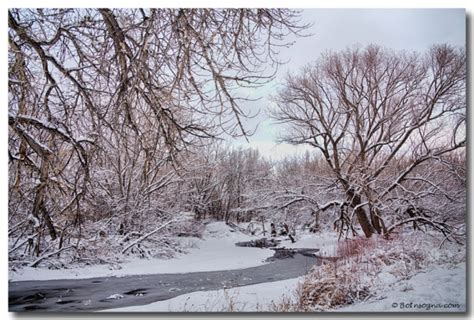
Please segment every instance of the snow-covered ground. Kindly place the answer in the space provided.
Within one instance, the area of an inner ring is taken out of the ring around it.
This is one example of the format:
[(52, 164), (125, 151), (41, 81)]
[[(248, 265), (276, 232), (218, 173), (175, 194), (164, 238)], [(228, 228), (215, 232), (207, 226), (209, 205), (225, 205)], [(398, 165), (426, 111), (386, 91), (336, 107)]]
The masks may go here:
[[(340, 308), (329, 310), (336, 312), (462, 312), (466, 310), (466, 275), (465, 262), (454, 267), (442, 266), (437, 266), (425, 272), (419, 273), (409, 279), (400, 281), (391, 286), (384, 292), (368, 300)], [(298, 278), (222, 290), (202, 291), (181, 295), (171, 299), (157, 302), (146, 305), (104, 310), (108, 312), (199, 312), (222, 311), (274, 311), (274, 306), (284, 302), (295, 301), (296, 297), (295, 293), (298, 285), (304, 278)]]
[(246, 286), (234, 288), (208, 291), (200, 291), (182, 295), (176, 297), (171, 299), (157, 302), (146, 305), (104, 310), (106, 312), (196, 312), (243, 311), (247, 312), (258, 311), (272, 311), (272, 305), (281, 303), (284, 299), (294, 298), (293, 292), (303, 277), (291, 279)]
[[(115, 265), (100, 265), (76, 267), (59, 270), (27, 267), (18, 271), (9, 271), (9, 281), (68, 279), (77, 279), (112, 276), (121, 276), (141, 274), (179, 273), (225, 270), (232, 270), (257, 266), (266, 263), (265, 259), (273, 255), (273, 251), (265, 248), (238, 247), (234, 243), (261, 238), (261, 234), (257, 236), (250, 236), (232, 229), (223, 222), (212, 222), (207, 225), (202, 239), (194, 238), (184, 238), (179, 240), (186, 242), (185, 246), (190, 247), (187, 253), (182, 253), (170, 259), (141, 259), (137, 258)], [(333, 232), (315, 234), (306, 232), (297, 234), (295, 244), (286, 237), (277, 237), (282, 241), (279, 246), (289, 248), (320, 248), (319, 255), (334, 255), (337, 244), (337, 235)]]
[[(399, 262), (386, 265), (370, 280), (374, 285), (378, 283), (371, 296), (364, 301), (334, 309), (330, 308), (326, 311), (347, 312), (437, 312), (461, 312), (466, 310), (466, 262), (459, 263), (454, 257), (460, 253), (454, 250), (432, 251), (426, 243), (420, 242), (426, 253), (425, 261), (432, 261), (426, 267), (414, 274), (408, 274), (404, 277), (399, 271)], [(232, 229), (223, 222), (208, 223), (202, 239), (186, 238), (180, 241), (187, 241), (189, 248), (188, 253), (179, 255), (171, 259), (136, 259), (119, 264), (120, 268), (102, 265), (60, 270), (51, 270), (39, 268), (27, 268), (20, 271), (10, 273), (10, 280), (16, 281), (25, 280), (73, 279), (110, 276), (120, 276), (140, 274), (181, 273), (238, 269), (257, 266), (266, 263), (265, 259), (273, 255), (273, 251), (269, 249), (238, 247), (235, 243), (259, 238), (263, 235), (250, 236)], [(174, 298), (145, 305), (108, 310), (114, 312), (166, 312), (170, 311), (183, 312), (238, 311), (274, 311), (281, 302), (295, 301), (298, 284), (302, 282), (304, 277), (299, 278), (226, 289), (194, 292), (178, 296)], [(337, 234), (330, 232), (313, 234), (300, 232), (296, 237), (297, 242), (293, 243), (286, 237), (279, 237), (281, 247), (292, 248), (320, 248), (318, 254), (324, 256), (335, 256), (338, 248)], [(407, 248), (389, 247), (389, 251), (408, 252)], [(375, 257), (383, 247), (366, 251)], [(408, 240), (390, 243), (390, 246), (405, 244), (410, 247)], [(453, 261), (443, 256), (447, 254), (453, 255)]]
[(296, 237), (296, 242), (291, 244), (291, 241), (287, 240), (281, 242), (280, 246), (283, 246), (287, 248), (316, 248), (320, 249), (317, 255), (326, 256), (333, 256), (336, 254), (336, 250), (338, 241), (338, 235), (334, 232), (323, 232), (319, 233), (303, 233)]
[(419, 273), (409, 279), (399, 281), (388, 290), (382, 293), (377, 297), (364, 302), (332, 310), (338, 312), (447, 312), (462, 312), (466, 311), (466, 267), (465, 263), (460, 263), (454, 267), (442, 266), (437, 266), (425, 272)]
[(214, 222), (207, 225), (202, 239), (192, 238), (182, 239), (189, 242), (190, 248), (186, 254), (181, 254), (171, 259), (135, 259), (122, 263), (118, 267), (109, 265), (99, 265), (57, 270), (52, 270), (41, 268), (27, 268), (14, 272), (10, 272), (9, 277), (10, 281), (35, 280), (74, 279), (113, 276), (120, 276), (140, 274), (179, 273), (238, 269), (252, 267), (264, 264), (265, 259), (273, 255), (273, 251), (269, 249), (239, 247), (235, 245), (236, 242), (253, 240), (257, 238), (233, 230), (223, 222)]
[[(250, 312), (255, 311), (273, 311), (275, 306), (290, 299), (294, 301), (296, 298), (295, 292), (299, 283), (302, 281), (303, 277), (291, 279), (226, 289), (194, 292), (178, 296), (168, 300), (160, 301), (146, 305), (112, 309), (103, 311), (118, 312), (183, 312), (238, 311)], [(335, 254), (337, 243), (337, 235), (332, 232), (315, 234), (305, 233), (301, 233), (297, 235), (295, 244), (286, 237), (276, 237), (281, 240), (280, 246), (288, 248), (320, 248), (319, 254), (325, 256), (331, 256)], [(235, 243), (239, 240), (234, 239)]]

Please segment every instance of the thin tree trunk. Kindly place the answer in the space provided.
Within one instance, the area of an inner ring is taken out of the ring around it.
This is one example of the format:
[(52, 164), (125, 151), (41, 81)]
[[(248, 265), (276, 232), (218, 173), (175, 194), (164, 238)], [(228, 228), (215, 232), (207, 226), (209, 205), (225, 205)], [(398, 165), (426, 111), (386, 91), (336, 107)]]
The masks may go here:
[(39, 219), (40, 213), (43, 217), (47, 227), (52, 240), (55, 240), (57, 236), (52, 220), (44, 204), (44, 195), (46, 191), (46, 186), (48, 182), (48, 161), (49, 155), (43, 155), (42, 166), (41, 164), (40, 180), (41, 182), (36, 193), (33, 206), (33, 210), (32, 212), (33, 216)]

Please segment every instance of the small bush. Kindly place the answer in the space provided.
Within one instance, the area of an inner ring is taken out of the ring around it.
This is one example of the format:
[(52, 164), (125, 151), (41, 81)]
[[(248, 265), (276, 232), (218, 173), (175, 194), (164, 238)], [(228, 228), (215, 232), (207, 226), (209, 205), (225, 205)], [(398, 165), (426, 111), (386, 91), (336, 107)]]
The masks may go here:
[[(299, 311), (324, 311), (366, 300), (398, 281), (410, 278), (422, 269), (434, 264), (449, 263), (455, 264), (465, 260), (465, 248), (454, 243), (440, 249), (440, 241), (428, 234), (401, 234), (395, 236), (390, 240), (379, 237), (374, 237), (370, 239), (360, 238), (348, 239), (339, 243), (335, 251), (336, 257), (327, 259), (319, 266), (314, 267), (299, 286), (296, 293), (297, 301), (293, 309)], [(292, 308), (286, 305), (287, 310)]]

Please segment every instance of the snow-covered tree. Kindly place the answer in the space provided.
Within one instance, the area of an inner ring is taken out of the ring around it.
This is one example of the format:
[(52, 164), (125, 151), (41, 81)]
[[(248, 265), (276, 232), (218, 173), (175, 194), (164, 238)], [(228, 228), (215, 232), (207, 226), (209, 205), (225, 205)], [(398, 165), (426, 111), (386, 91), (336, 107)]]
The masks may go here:
[(65, 239), (83, 236), (83, 222), (95, 222), (110, 214), (120, 220), (137, 223), (133, 213), (165, 210), (170, 202), (157, 201), (177, 176), (169, 170), (178, 165), (180, 154), (191, 151), (223, 133), (235, 136), (248, 135), (248, 129), (243, 127), (242, 119), (248, 116), (240, 106), (245, 97), (239, 94), (238, 87), (257, 87), (272, 79), (278, 63), (276, 46), (287, 44), (286, 35), (300, 33), (306, 27), (299, 22), (300, 11), (276, 9), (12, 9), (8, 11), (9, 71), (9, 163), (11, 243), (17, 253), (25, 236), (29, 237), (25, 244), (31, 247), (26, 254), (40, 255), (42, 251), (62, 246)]
[[(340, 209), (340, 218), (336, 222), (341, 231), (352, 229), (355, 216), (367, 238), (375, 232), (388, 234), (394, 227), (415, 221), (432, 226), (448, 234), (455, 231), (448, 225), (441, 209), (451, 205), (464, 204), (465, 194), (462, 187), (453, 189), (446, 183), (449, 170), (446, 166), (446, 158), (457, 154), (463, 159), (465, 153), (466, 71), (466, 57), (463, 50), (444, 45), (433, 46), (426, 54), (398, 52), (371, 45), (363, 49), (356, 48), (324, 55), (317, 62), (306, 67), (298, 73), (289, 74), (275, 99), (276, 106), (272, 111), (273, 118), (287, 125), (287, 130), (281, 139), (292, 144), (306, 144), (315, 148), (325, 161), (329, 170), (323, 179), (329, 179), (329, 184), (338, 188), (340, 195), (327, 202), (317, 203), (317, 209), (323, 211), (335, 206)], [(423, 201), (434, 195), (441, 196), (446, 203), (428, 207), (423, 207)], [(384, 221), (397, 214), (401, 217), (390, 226)], [(464, 159), (458, 162), (461, 168), (465, 168)]]

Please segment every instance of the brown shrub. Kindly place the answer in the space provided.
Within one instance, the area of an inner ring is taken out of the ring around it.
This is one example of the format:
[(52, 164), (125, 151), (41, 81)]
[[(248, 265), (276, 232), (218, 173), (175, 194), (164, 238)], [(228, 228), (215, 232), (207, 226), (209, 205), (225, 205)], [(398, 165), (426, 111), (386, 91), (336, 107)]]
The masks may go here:
[(352, 303), (365, 298), (370, 294), (369, 286), (365, 285), (360, 281), (354, 281), (352, 276), (353, 270), (346, 268), (338, 268), (336, 263), (325, 263), (314, 272), (307, 276), (304, 282), (300, 284), (297, 290), (298, 301), (297, 306), (297, 311), (320, 311)]

